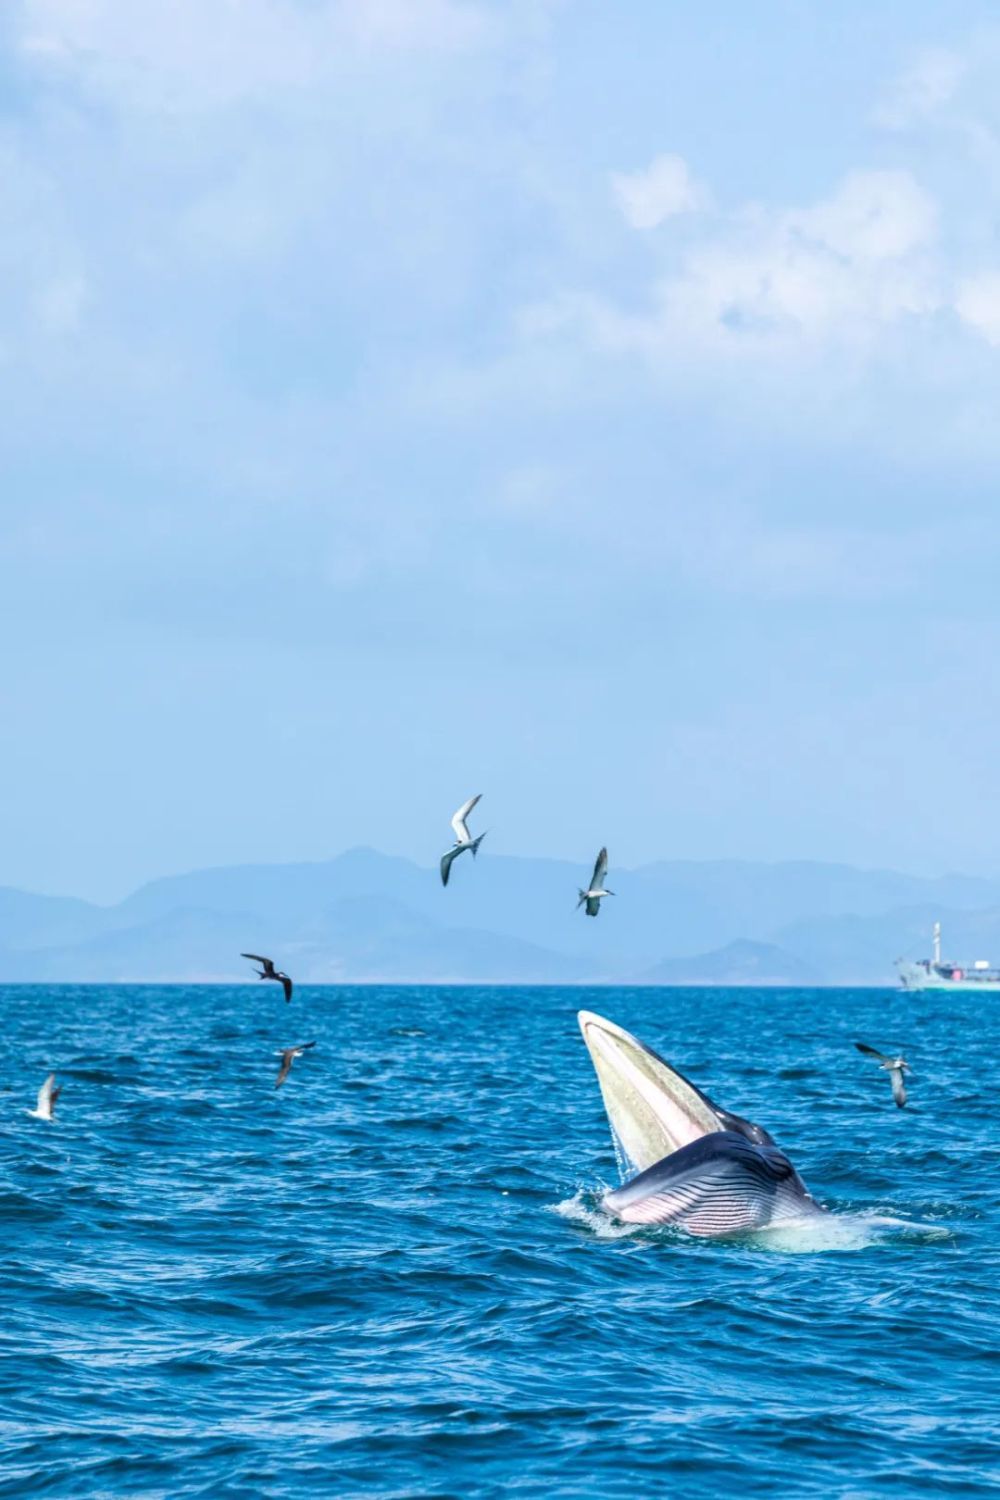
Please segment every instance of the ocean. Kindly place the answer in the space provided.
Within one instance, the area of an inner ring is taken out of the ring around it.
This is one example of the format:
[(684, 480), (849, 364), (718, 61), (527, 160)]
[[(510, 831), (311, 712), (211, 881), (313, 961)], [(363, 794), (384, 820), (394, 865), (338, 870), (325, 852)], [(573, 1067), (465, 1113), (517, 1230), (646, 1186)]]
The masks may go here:
[[(105, 1497), (422, 1496), (965, 1496), (1000, 1491), (998, 1304), (1000, 1269), (997, 1097), (1000, 997), (905, 995), (886, 991), (302, 986), (287, 1007), (278, 986), (14, 986), (1, 989), (0, 1495)], [(597, 1208), (602, 1188), (618, 1181), (610, 1133), (574, 1013), (590, 1007), (634, 1031), (724, 1105), (768, 1127), (831, 1215), (820, 1231), (717, 1243), (610, 1223)], [(910, 1107), (895, 1109), (886, 1075), (854, 1050), (854, 1039), (904, 1050), (913, 1068)], [(51, 1126), (27, 1115), (50, 1067), (65, 1087)], [(317, 1039), (276, 1092), (276, 1048)]]

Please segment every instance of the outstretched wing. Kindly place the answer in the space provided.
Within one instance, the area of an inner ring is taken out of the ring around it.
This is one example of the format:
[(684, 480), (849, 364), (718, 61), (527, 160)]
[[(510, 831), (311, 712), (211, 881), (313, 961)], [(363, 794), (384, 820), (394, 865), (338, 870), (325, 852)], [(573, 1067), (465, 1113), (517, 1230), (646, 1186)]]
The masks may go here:
[(280, 1087), (288, 1075), (294, 1058), (316, 1046), (316, 1040), (282, 1050), (280, 1054), (282, 1060), (274, 1088)]
[(50, 1111), (59, 1091), (55, 1087), (56, 1074), (50, 1073), (45, 1080), (38, 1093), (36, 1107), (37, 1111), (41, 1114)]
[(586, 916), (595, 917), (599, 914), (600, 906), (600, 898), (586, 897)]
[(286, 1003), (290, 1002), (293, 990), (293, 982), (287, 974), (281, 974), (279, 977), (283, 988), (285, 1001)]
[(443, 886), (447, 886), (449, 879), (451, 866), (455, 858), (462, 852), (462, 847), (449, 850), (441, 857), (440, 866), (441, 877)]
[(904, 1107), (907, 1101), (907, 1093), (904, 1081), (902, 1068), (891, 1068), (890, 1074), (894, 1101), (899, 1108)]
[(241, 953), (241, 956), (261, 964), (269, 976), (274, 975), (274, 965), (272, 959), (260, 955), (249, 953)]
[(859, 1042), (855, 1042), (855, 1046), (859, 1052), (877, 1059), (883, 1063), (887, 1063), (892, 1060), (877, 1050), (866, 1044)]
[(607, 873), (608, 863), (608, 856), (606, 847), (602, 847), (596, 860), (590, 885), (590, 889), (594, 890), (601, 889)]
[(472, 841), (466, 823), (466, 819), (480, 799), (482, 794), (477, 794), (471, 798), (458, 809), (451, 820), (451, 825), (458, 841), (461, 845)]

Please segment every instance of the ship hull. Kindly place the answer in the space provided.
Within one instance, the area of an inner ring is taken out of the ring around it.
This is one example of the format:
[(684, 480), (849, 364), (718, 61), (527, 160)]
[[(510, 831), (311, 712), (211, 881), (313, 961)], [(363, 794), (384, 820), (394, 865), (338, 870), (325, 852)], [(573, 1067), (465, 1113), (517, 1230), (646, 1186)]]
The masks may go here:
[(959, 981), (936, 978), (910, 981), (904, 978), (901, 982), (902, 989), (911, 992), (929, 991), (938, 992), (946, 991), (957, 992), (1000, 993), (1000, 980)]

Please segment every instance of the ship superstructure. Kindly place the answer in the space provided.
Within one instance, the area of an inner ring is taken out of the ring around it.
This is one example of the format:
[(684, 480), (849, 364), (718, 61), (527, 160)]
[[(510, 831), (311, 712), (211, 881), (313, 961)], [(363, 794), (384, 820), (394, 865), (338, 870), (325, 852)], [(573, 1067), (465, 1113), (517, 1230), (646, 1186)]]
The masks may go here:
[(941, 954), (941, 923), (935, 922), (933, 930), (932, 958), (914, 961), (899, 959), (896, 964), (902, 988), (909, 991), (932, 990), (1000, 991), (1000, 967), (993, 966), (988, 960), (980, 959), (968, 964), (943, 960)]

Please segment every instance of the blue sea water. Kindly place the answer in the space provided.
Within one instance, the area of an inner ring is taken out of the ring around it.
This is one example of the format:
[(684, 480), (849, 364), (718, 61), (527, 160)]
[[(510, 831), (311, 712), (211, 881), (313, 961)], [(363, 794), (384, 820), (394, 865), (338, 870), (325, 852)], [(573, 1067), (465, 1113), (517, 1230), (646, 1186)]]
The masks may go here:
[[(301, 987), (287, 1008), (276, 985), (244, 987), (11, 987), (1, 990), (0, 1495), (107, 1496), (781, 1496), (977, 1495), (999, 1490), (997, 1309), (1000, 1270), (997, 1096), (1000, 996), (910, 996), (876, 991)], [(722, 1243), (611, 1224), (596, 1207), (602, 1186), (618, 1181), (610, 1135), (574, 1012), (586, 1005), (633, 1029), (725, 1105), (767, 1125), (832, 1215), (817, 1235)], [(896, 1110), (885, 1075), (854, 1051), (854, 1038), (906, 1050), (914, 1070), (910, 1108)], [(25, 1113), (50, 1066), (65, 1086), (52, 1126)], [(317, 1038), (276, 1093), (274, 1048)]]

